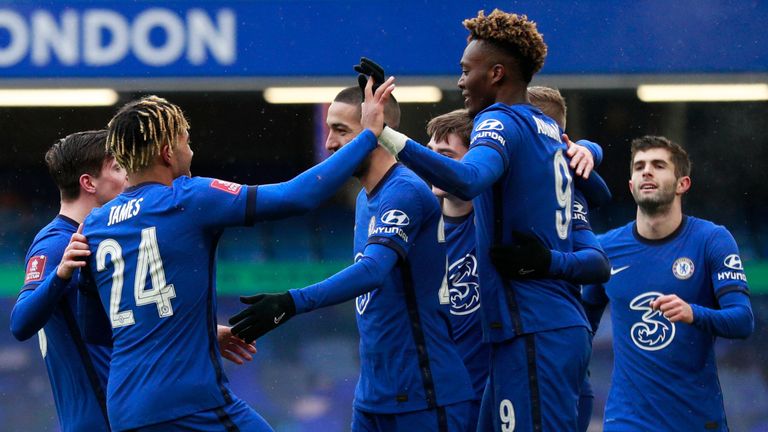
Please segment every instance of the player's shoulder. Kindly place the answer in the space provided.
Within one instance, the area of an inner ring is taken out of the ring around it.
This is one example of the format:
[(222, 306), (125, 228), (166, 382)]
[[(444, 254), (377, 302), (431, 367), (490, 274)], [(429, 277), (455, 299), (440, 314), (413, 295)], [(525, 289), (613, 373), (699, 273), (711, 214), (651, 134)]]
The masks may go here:
[(692, 216), (685, 216), (686, 223), (691, 231), (700, 234), (711, 234), (725, 231), (728, 232), (727, 228), (714, 222), (704, 219), (699, 218)]
[(605, 248), (625, 240), (630, 239), (633, 235), (635, 221), (633, 220), (622, 226), (610, 230), (604, 233), (597, 235), (597, 238), (600, 244)]
[(27, 260), (32, 256), (39, 256), (41, 255), (49, 257), (54, 260), (58, 261), (67, 245), (71, 236), (77, 229), (78, 223), (61, 215), (58, 215), (37, 233), (28, 249)]
[(239, 194), (244, 185), (215, 178), (203, 177), (195, 177), (181, 176), (173, 180), (172, 186), (174, 195), (178, 197), (185, 197), (188, 195), (196, 195), (200, 193), (213, 192), (222, 192), (235, 195)]
[(390, 195), (395, 195), (407, 199), (415, 199), (413, 198), (423, 199), (426, 197), (435, 198), (431, 190), (427, 183), (410, 169), (401, 164), (397, 164), (394, 168), (391, 176), (388, 178), (385, 186)]
[(703, 241), (707, 241), (717, 239), (732, 239), (733, 236), (728, 229), (724, 226), (711, 221), (691, 216), (685, 216), (689, 235), (697, 237)]

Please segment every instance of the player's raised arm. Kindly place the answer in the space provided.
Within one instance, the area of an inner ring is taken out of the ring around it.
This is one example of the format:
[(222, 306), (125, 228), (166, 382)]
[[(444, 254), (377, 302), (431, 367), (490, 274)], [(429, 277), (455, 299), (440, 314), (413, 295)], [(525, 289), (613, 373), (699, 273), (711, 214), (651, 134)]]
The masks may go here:
[(368, 84), (365, 102), (362, 108), (364, 122), (363, 127), (367, 129), (361, 133), (351, 142), (336, 152), (326, 160), (286, 182), (259, 186), (256, 201), (256, 220), (277, 219), (300, 214), (315, 208), (330, 197), (350, 177), (371, 151), (376, 148), (376, 138), (380, 134), (384, 124), (384, 108), (394, 88), (394, 77), (390, 77), (375, 93), (371, 93), (372, 81)]
[(389, 127), (384, 127), (378, 143), (421, 177), (438, 187), (464, 200), (471, 200), (489, 187), (500, 178), (506, 168), (506, 163), (497, 151), (485, 146), (472, 147), (460, 162), (434, 152)]

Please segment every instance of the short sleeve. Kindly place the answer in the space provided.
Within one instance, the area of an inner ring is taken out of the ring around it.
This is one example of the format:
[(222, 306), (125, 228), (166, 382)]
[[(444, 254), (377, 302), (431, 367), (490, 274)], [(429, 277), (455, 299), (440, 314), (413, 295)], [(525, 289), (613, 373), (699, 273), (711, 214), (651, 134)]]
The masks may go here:
[(381, 244), (394, 250), (401, 258), (405, 260), (414, 238), (422, 223), (424, 215), (424, 208), (421, 195), (410, 185), (401, 183), (402, 187), (391, 187), (379, 192), (383, 194), (380, 198), (379, 205), (376, 213), (369, 222), (367, 244)]
[(514, 153), (515, 147), (520, 140), (520, 135), (517, 124), (511, 120), (509, 116), (501, 111), (497, 110), (490, 110), (492, 111), (482, 112), (475, 117), (470, 138), (470, 148), (478, 146), (487, 146), (492, 148), (500, 154), (504, 162), (504, 166), (505, 170), (509, 167), (510, 155)]
[(711, 235), (706, 246), (706, 256), (712, 280), (712, 284), (716, 298), (719, 298), (726, 293), (736, 291), (749, 293), (747, 280), (736, 242), (730, 232), (722, 226), (718, 226)]
[(198, 177), (182, 177), (174, 181), (174, 194), (178, 204), (191, 213), (191, 217), (193, 217), (203, 225), (216, 228), (222, 228), (230, 226), (253, 226), (255, 214), (256, 186), (249, 186), (212, 178)]
[(583, 194), (578, 189), (574, 189), (572, 216), (572, 231), (583, 230), (592, 230), (589, 220), (589, 210), (587, 201)]

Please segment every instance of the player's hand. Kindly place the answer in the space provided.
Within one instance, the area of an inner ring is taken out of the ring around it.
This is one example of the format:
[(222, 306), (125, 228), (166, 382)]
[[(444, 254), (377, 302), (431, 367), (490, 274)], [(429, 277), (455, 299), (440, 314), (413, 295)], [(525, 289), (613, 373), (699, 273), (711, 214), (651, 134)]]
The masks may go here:
[(230, 318), (228, 323), (233, 326), (231, 330), (233, 334), (248, 343), (252, 342), (287, 321), (296, 314), (295, 304), (291, 295), (287, 292), (280, 294), (259, 294), (252, 296), (241, 296), (239, 301), (250, 306)]
[(543, 245), (537, 237), (531, 234), (513, 231), (514, 243), (508, 246), (492, 246), (490, 250), (491, 260), (499, 273), (504, 279), (528, 279), (543, 278), (548, 276), (551, 262), (551, 251)]
[(362, 109), (361, 123), (362, 127), (370, 130), (378, 137), (384, 127), (384, 109), (395, 86), (394, 83), (395, 78), (391, 77), (384, 82), (374, 93), (373, 90), (373, 78), (369, 77), (364, 92), (365, 97)]
[(217, 338), (222, 357), (236, 364), (241, 365), (248, 361), (252, 361), (253, 357), (252, 354), (256, 353), (257, 349), (253, 343), (250, 344), (233, 335), (230, 327), (219, 325), (217, 327)]
[(594, 167), (594, 158), (591, 152), (585, 147), (572, 142), (569, 138), (567, 134), (563, 134), (561, 139), (566, 143), (567, 147), (566, 155), (571, 158), (570, 168), (573, 169), (578, 176), (588, 179), (590, 174)]
[(364, 101), (365, 90), (369, 76), (373, 78), (373, 93), (385, 82), (385, 73), (383, 68), (379, 64), (372, 60), (365, 57), (360, 57), (360, 64), (354, 66), (354, 70), (359, 73), (357, 79)]
[(82, 233), (84, 224), (80, 223), (76, 232), (72, 234), (70, 241), (65, 250), (60, 263), (56, 271), (58, 277), (62, 279), (71, 279), (73, 274), (76, 269), (83, 267), (87, 264), (86, 258), (91, 254), (86, 238)]
[(651, 308), (662, 312), (663, 316), (671, 322), (681, 322), (689, 324), (693, 324), (693, 312), (690, 305), (676, 295), (673, 294), (669, 295), (663, 295), (658, 297), (650, 303)]

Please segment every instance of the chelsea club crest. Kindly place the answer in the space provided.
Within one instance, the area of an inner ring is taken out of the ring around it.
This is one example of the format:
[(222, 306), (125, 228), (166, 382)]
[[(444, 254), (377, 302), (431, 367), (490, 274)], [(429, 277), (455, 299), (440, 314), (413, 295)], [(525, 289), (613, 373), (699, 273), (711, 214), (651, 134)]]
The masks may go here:
[(672, 271), (675, 277), (680, 280), (684, 280), (688, 279), (693, 275), (695, 268), (694, 264), (691, 259), (685, 257), (681, 257), (674, 261), (672, 268)]

